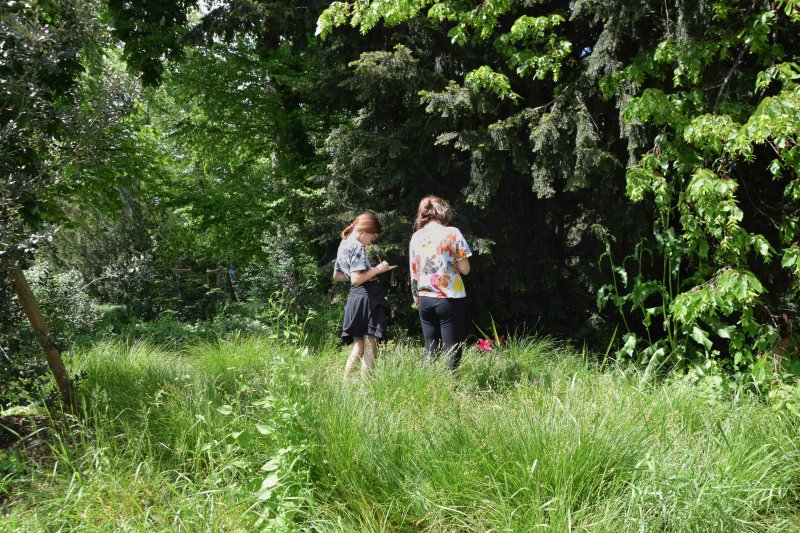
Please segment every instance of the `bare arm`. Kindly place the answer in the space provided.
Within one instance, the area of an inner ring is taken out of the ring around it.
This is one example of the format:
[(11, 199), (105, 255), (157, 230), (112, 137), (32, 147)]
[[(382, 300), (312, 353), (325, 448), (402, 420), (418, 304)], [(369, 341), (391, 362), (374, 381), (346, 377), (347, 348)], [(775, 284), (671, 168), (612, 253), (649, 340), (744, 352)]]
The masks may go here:
[(466, 257), (454, 263), (456, 269), (458, 270), (460, 274), (465, 276), (469, 274), (471, 269), (469, 259)]
[(333, 276), (333, 282), (344, 282), (349, 281), (349, 279), (343, 272), (339, 271), (334, 271)]
[(387, 271), (389, 265), (385, 260), (375, 267), (366, 271), (353, 271), (350, 280), (353, 286), (359, 286), (380, 274)]

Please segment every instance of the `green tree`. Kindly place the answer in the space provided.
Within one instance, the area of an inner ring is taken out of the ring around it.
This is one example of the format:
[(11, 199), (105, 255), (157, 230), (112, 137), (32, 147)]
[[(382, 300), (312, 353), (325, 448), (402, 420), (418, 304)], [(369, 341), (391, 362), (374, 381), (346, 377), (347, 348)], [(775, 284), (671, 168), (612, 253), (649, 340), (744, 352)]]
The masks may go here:
[(169, 56), (175, 58), (161, 88), (170, 96), (161, 116), (179, 115), (173, 143), (189, 156), (183, 185), (163, 194), (194, 230), (196, 247), (208, 254), (223, 252), (255, 265), (271, 257), (258, 243), (286, 226), (308, 230), (314, 237), (292, 240), (327, 273), (339, 230), (358, 210), (376, 210), (388, 227), (381, 252), (402, 262), (414, 209), (420, 196), (434, 192), (453, 200), (460, 225), (479, 252), (469, 289), (475, 320), (534, 325), (575, 336), (623, 328), (620, 356), (639, 357), (651, 365), (699, 363), (701, 372), (721, 366), (763, 383), (778, 337), (789, 338), (796, 320), (795, 147), (796, 6), (794, 2), (622, 2), (437, 1), (273, 2), (230, 0), (191, 21), (191, 2), (115, 11), (117, 28), (140, 28), (140, 33), (123, 34), (130, 64), (141, 71)]
[[(662, 262), (659, 277), (633, 276), (628, 291), (610, 293), (618, 306), (629, 305), (647, 327), (648, 338), (642, 339), (633, 332), (626, 334), (625, 352), (637, 350), (651, 361), (693, 362), (700, 375), (727, 368), (743, 379), (763, 385), (780, 366), (797, 320), (797, 232), (797, 128), (798, 68), (788, 51), (796, 49), (798, 16), (793, 2), (743, 4), (725, 1), (712, 2), (693, 14), (690, 38), (664, 28), (660, 40), (648, 49), (642, 49), (627, 67), (607, 79), (603, 89), (609, 97), (625, 86), (635, 90), (622, 110), (625, 121), (651, 130), (652, 145), (627, 172), (627, 196), (635, 202), (652, 201), (655, 208), (653, 239), (641, 245)], [(645, 259), (639, 254), (633, 261), (640, 265)], [(776, 342), (783, 336), (785, 340), (777, 351)]]
[[(794, 169), (796, 67), (786, 51), (795, 49), (796, 3), (705, 2), (690, 4), (564, 2), (533, 5), (500, 0), (469, 4), (450, 2), (335, 2), (320, 16), (318, 30), (323, 37), (347, 22), (366, 33), (380, 26), (393, 27), (422, 17), (446, 23), (451, 41), (465, 49), (458, 57), (467, 58), (470, 50), (485, 46), (477, 62), (460, 66), (464, 81), (452, 80), (444, 92), (421, 93), (430, 103), (427, 111), (461, 119), (460, 128), (437, 139), (471, 154), (472, 170), (466, 200), (477, 205), (500, 206), (495, 193), (511, 181), (514, 166), (526, 174), (539, 200), (546, 214), (568, 224), (542, 223), (569, 237), (553, 244), (559, 254), (569, 249), (569, 240), (589, 226), (618, 245), (601, 256), (612, 260), (614, 283), (599, 289), (598, 302), (614, 302), (627, 330), (620, 355), (637, 355), (652, 365), (696, 361), (701, 372), (715, 366), (717, 357), (734, 371), (746, 370), (756, 382), (763, 382), (781, 321), (786, 335), (795, 319), (796, 273)], [(464, 112), (476, 98), (496, 104), (487, 114), (493, 122), (470, 132), (463, 127)], [(619, 203), (621, 186), (606, 177), (618, 173), (628, 155), (627, 194), (636, 203), (652, 192), (653, 202), (642, 210)], [(657, 214), (653, 238), (647, 237), (633, 217), (650, 209)], [(539, 253), (544, 259), (533, 279), (549, 266), (559, 266), (557, 257)], [(521, 125), (530, 135), (528, 142), (508, 135)], [(788, 180), (781, 199), (773, 178)], [(776, 249), (782, 257), (780, 269), (769, 262)], [(575, 254), (575, 262), (586, 264), (586, 254)], [(749, 206), (741, 208), (741, 189)], [(625, 261), (613, 260), (622, 250)], [(537, 250), (548, 249), (543, 238)]]
[(119, 67), (110, 50), (102, 5), (98, 2), (9, 2), (0, 8), (0, 26), (4, 37), (2, 60), (0, 64), (0, 113), (4, 126), (0, 140), (0, 259), (5, 274), (0, 285), (1, 316), (4, 336), (1, 343), (7, 359), (20, 366), (8, 342), (22, 326), (14, 309), (17, 304), (22, 305), (45, 351), (66, 403), (71, 404), (68, 378), (55, 341), (51, 338), (23, 272), (31, 262), (39, 245), (51, 240), (58, 226), (78, 223), (82, 207), (91, 206), (109, 211), (125, 203), (124, 193), (137, 183), (135, 172), (147, 171), (134, 156), (147, 143), (142, 141), (142, 123), (135, 118), (135, 83)]
[(13, 289), (31, 324), (46, 355), (67, 407), (72, 406), (73, 400), (68, 376), (22, 271), (26, 257), (46, 234), (46, 223), (57, 217), (50, 201), (56, 188), (63, 184), (64, 177), (57, 172), (52, 157), (75, 103), (72, 91), (83, 66), (80, 56), (91, 48), (98, 30), (95, 22), (96, 4), (67, 1), (30, 3), (10, 2), (0, 7), (0, 32), (3, 36), (0, 72), (0, 122), (4, 125), (0, 134), (0, 265), (4, 274), (0, 283), (0, 319), (5, 323), (15, 318), (11, 305)]
[[(432, 148), (432, 154), (419, 160), (426, 171), (418, 189), (422, 193), (438, 191), (452, 199), (460, 209), (461, 223), (482, 253), (471, 276), (470, 293), (475, 296), (473, 314), (478, 321), (488, 322), (490, 313), (499, 322), (546, 326), (550, 331), (571, 335), (586, 334), (598, 321), (591, 316), (592, 294), (604, 279), (595, 266), (602, 247), (592, 228), (597, 225), (614, 228), (615, 233), (635, 236), (641, 229), (635, 209), (618, 205), (625, 183), (612, 177), (621, 174), (628, 153), (618, 137), (617, 111), (599, 96), (596, 83), (620, 62), (609, 56), (608, 46), (593, 48), (599, 32), (604, 37), (604, 21), (592, 13), (569, 19), (570, 3), (527, 4), (522, 2), (485, 2), (473, 5), (444, 2), (408, 3), (363, 2), (351, 4), (335, 3), (319, 18), (320, 35), (336, 35), (331, 26), (350, 22), (367, 34), (387, 33), (410, 49), (419, 71), (426, 71), (427, 83), (401, 95), (402, 101), (419, 100), (413, 112), (402, 115), (409, 118), (409, 131), (418, 131), (411, 120), (426, 124), (425, 138), (394, 141), (420, 152), (421, 146)], [(391, 107), (382, 102), (380, 110)]]

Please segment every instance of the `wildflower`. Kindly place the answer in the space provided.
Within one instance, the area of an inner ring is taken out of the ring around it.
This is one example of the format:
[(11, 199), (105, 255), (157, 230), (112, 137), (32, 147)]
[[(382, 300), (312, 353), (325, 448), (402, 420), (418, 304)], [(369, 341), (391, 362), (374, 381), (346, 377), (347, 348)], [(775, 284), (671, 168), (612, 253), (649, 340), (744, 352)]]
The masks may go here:
[(491, 345), (491, 341), (488, 339), (480, 339), (476, 345), (476, 346), (479, 351), (489, 351), (489, 352), (493, 351), (493, 349)]

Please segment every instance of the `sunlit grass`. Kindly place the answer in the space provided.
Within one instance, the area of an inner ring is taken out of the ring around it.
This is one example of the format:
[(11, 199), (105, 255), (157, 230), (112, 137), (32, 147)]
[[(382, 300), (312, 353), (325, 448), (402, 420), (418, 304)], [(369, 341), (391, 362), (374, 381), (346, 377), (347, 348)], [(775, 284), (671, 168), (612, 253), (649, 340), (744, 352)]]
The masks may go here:
[(33, 472), (16, 486), (0, 520), (1, 530), (207, 530), (300, 529), (320, 531), (688, 531), (785, 531), (800, 528), (797, 506), (800, 487), (800, 450), (797, 421), (782, 417), (751, 396), (712, 399), (678, 378), (653, 383), (631, 368), (599, 368), (569, 346), (547, 339), (516, 340), (489, 354), (467, 349), (462, 367), (452, 376), (441, 363), (422, 367), (417, 345), (392, 345), (382, 351), (373, 374), (344, 383), (341, 377), (347, 350), (333, 346), (310, 354), (272, 338), (183, 346), (178, 353), (142, 344), (99, 344), (77, 357), (73, 365), (81, 369), (86, 418), (53, 443), (54, 467)]

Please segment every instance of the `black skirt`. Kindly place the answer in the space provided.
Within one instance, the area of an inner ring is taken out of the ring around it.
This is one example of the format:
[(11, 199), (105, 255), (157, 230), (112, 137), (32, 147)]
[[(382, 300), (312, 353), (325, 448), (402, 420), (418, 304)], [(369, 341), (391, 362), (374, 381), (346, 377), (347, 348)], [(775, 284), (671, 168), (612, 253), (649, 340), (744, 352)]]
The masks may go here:
[(341, 338), (347, 344), (352, 343), (355, 337), (362, 338), (367, 335), (386, 341), (387, 337), (387, 326), (389, 311), (389, 305), (383, 289), (378, 280), (371, 280), (359, 286), (352, 286), (346, 303)]

